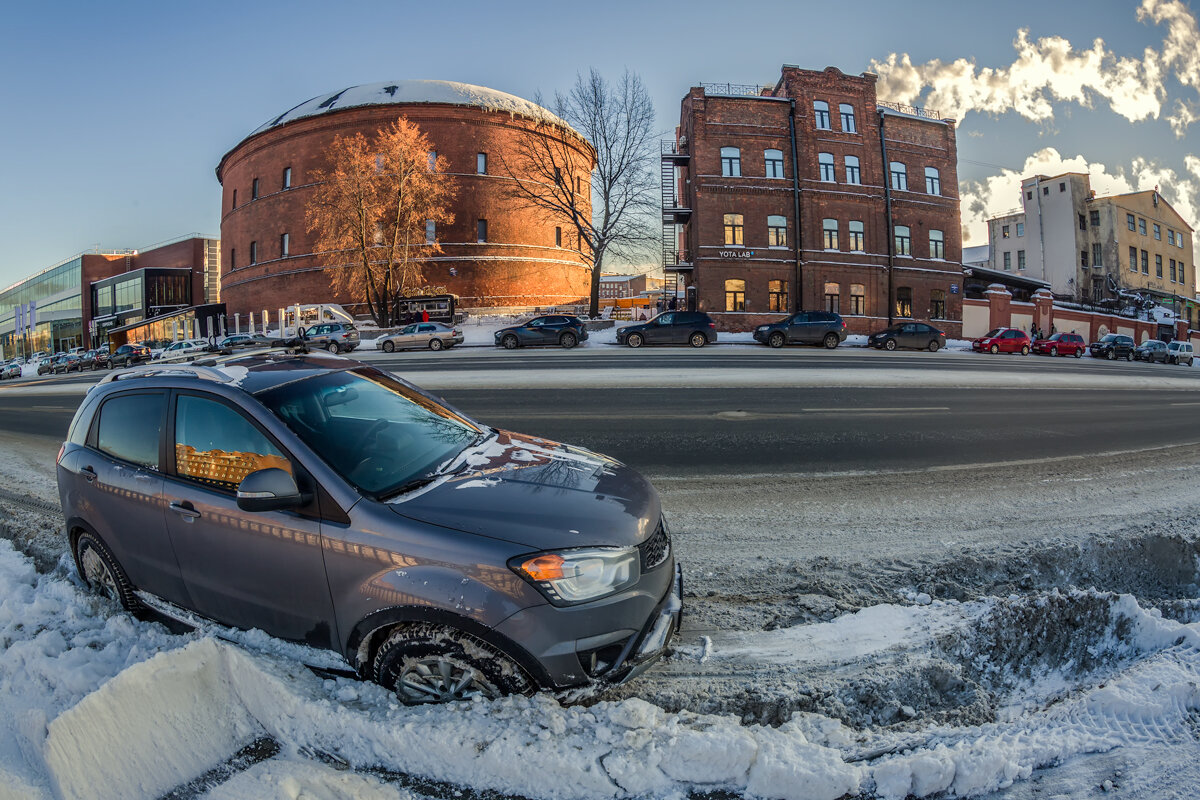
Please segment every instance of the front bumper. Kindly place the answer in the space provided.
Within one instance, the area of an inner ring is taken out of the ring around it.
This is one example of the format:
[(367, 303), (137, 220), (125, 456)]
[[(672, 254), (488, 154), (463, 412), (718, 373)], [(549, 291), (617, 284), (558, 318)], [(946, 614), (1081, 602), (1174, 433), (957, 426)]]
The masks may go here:
[(631, 641), (626, 652), (603, 677), (606, 684), (617, 685), (628, 681), (644, 672), (665, 653), (671, 640), (679, 631), (682, 620), (682, 605), (683, 591), (681, 566), (676, 562), (671, 589), (652, 615), (639, 637)]

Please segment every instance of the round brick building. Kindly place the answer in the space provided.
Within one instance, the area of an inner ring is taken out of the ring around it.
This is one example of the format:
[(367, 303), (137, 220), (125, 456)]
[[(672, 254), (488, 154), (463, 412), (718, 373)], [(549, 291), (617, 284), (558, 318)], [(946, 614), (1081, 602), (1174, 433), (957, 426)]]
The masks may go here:
[(280, 308), (300, 303), (339, 303), (354, 313), (366, 313), (356, 297), (339, 296), (332, 287), (329, 272), (346, 262), (333, 254), (314, 252), (315, 236), (306, 229), (305, 209), (314, 192), (313, 171), (328, 168), (324, 155), (336, 136), (360, 133), (370, 138), (401, 115), (417, 125), (447, 163), (458, 192), (451, 208), (455, 221), (436, 230), (441, 252), (430, 257), (423, 266), (425, 284), (458, 295), (462, 307), (543, 305), (578, 301), (589, 294), (589, 265), (563, 221), (550, 220), (506, 196), (506, 158), (511, 165), (519, 141), (542, 120), (556, 123), (540, 130), (575, 149), (589, 173), (563, 177), (577, 189), (586, 208), (590, 209), (590, 168), (594, 163), (594, 149), (571, 128), (540, 106), (515, 96), (478, 86), (441, 81), (403, 81), (353, 87), (306, 101), (263, 124), (224, 156), (215, 171), (222, 186), (221, 244), (222, 248), (221, 297), (231, 314)]

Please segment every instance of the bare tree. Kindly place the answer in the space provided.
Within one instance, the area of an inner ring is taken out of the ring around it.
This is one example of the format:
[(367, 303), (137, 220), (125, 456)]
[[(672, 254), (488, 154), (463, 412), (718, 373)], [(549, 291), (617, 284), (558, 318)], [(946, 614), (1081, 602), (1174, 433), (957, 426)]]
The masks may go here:
[(442, 156), (432, 160), (433, 145), (415, 125), (400, 117), (371, 140), (361, 134), (335, 138), (325, 155), (330, 168), (314, 172), (313, 179), (318, 185), (306, 209), (307, 228), (317, 235), (316, 250), (350, 260), (344, 265), (331, 265), (331, 285), (336, 292), (363, 299), (377, 325), (386, 326), (394, 323), (398, 298), (419, 291), (423, 277), (420, 263), (441, 249), (436, 240), (427, 240), (427, 220), (436, 226), (454, 220), (448, 208), (456, 191), (449, 177), (444, 174), (447, 164)]
[[(653, 169), (657, 156), (653, 131), (654, 111), (650, 96), (639, 76), (626, 70), (618, 81), (610, 83), (593, 68), (586, 76), (580, 74), (568, 93), (556, 93), (552, 109), (558, 118), (537, 119), (519, 139), (513, 153), (500, 159), (509, 177), (509, 196), (523, 205), (540, 210), (547, 219), (564, 224), (591, 263), (590, 315), (598, 315), (601, 266), (608, 255), (633, 259), (656, 242), (653, 226), (657, 182)], [(560, 125), (564, 120), (595, 149), (580, 148), (574, 136), (564, 135)]]

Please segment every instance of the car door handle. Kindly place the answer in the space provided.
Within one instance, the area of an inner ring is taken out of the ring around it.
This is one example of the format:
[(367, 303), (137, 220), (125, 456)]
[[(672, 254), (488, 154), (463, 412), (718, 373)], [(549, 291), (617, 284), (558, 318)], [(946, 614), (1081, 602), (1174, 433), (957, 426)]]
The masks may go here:
[(200, 512), (196, 510), (188, 500), (181, 502), (174, 502), (169, 505), (169, 509), (179, 514), (188, 522), (201, 516)]
[(90, 466), (85, 466), (80, 471), (80, 473), (89, 483), (95, 481), (97, 474), (95, 470)]

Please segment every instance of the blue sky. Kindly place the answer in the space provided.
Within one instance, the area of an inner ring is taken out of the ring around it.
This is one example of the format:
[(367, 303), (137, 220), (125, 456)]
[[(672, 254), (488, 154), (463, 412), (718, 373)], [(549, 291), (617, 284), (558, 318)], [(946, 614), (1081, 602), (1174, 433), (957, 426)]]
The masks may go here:
[[(1163, 192), (1186, 215), (1200, 207), (1200, 163), (1190, 146), (1191, 128), (1176, 129), (1165, 119), (1197, 100), (1200, 60), (1194, 13), (1180, 0), (1076, 3), (865, 2), (849, 17), (841, 3), (779, 2), (609, 2), (597, 4), (550, 2), (158, 2), (45, 2), (6, 7), (0, 74), (6, 75), (0, 131), (0, 242), (0, 287), (85, 249), (145, 247), (189, 232), (218, 235), (220, 191), (213, 171), (221, 156), (260, 123), (307, 98), (350, 85), (405, 78), (437, 78), (479, 84), (527, 97), (569, 87), (577, 71), (593, 66), (614, 77), (626, 67), (640, 73), (652, 94), (663, 134), (673, 129), (684, 92), (697, 82), (774, 82), (781, 63), (859, 73), (895, 55), (898, 67), (884, 70), (890, 90), (936, 107), (938, 99), (961, 113), (958, 139), (964, 222), (977, 224), (984, 214), (1015, 203), (1017, 174), (1064, 165), (1090, 170), (1101, 193), (1163, 184)], [(1027, 29), (1032, 54), (1014, 70), (1018, 29)], [(1009, 108), (1039, 93), (1045, 101), (1022, 114)], [(1077, 54), (1093, 50), (1096, 37), (1104, 43), (1090, 63)], [(967, 58), (967, 73), (943, 66)], [(1130, 80), (1104, 88), (1123, 69)], [(1044, 37), (1061, 37), (1070, 44), (1040, 42)], [(1002, 71), (980, 80), (985, 67)]]

